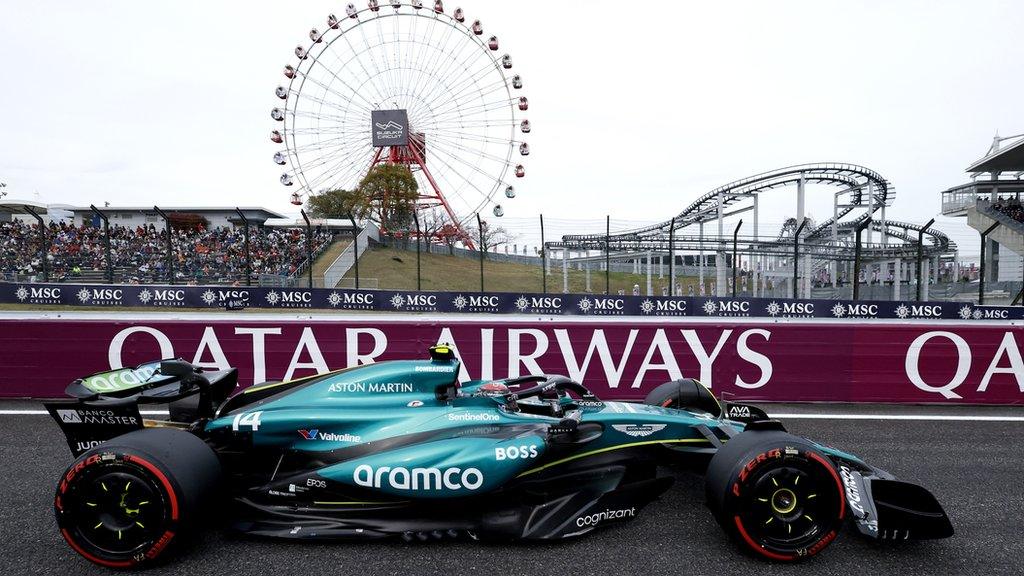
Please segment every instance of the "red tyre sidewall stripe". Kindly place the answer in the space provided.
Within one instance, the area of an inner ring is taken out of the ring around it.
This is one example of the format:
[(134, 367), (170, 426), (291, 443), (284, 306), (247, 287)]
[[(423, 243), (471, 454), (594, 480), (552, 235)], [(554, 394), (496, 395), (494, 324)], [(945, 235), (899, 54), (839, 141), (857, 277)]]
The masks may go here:
[(783, 561), (793, 561), (797, 556), (779, 554), (769, 550), (758, 544), (750, 537), (743, 525), (740, 517), (736, 514), (734, 520), (739, 533), (745, 542), (749, 545), (751, 549), (771, 559)]
[(820, 463), (830, 474), (836, 482), (839, 497), (840, 507), (838, 518), (841, 522), (845, 516), (845, 491), (841, 480), (832, 465), (825, 459), (813, 452), (807, 450), (806, 455)]
[(178, 504), (176, 495), (174, 489), (166, 475), (160, 471), (157, 467), (143, 458), (135, 455), (125, 455), (123, 459), (127, 462), (135, 462), (142, 466), (154, 474), (164, 487), (168, 495), (171, 507), (171, 520), (176, 522), (178, 519)]
[(89, 553), (79, 546), (72, 538), (67, 529), (62, 528), (60, 531), (65, 540), (72, 548), (76, 552), (87, 559), (97, 564), (112, 568), (128, 568), (136, 565), (135, 561), (113, 561), (100, 558)]

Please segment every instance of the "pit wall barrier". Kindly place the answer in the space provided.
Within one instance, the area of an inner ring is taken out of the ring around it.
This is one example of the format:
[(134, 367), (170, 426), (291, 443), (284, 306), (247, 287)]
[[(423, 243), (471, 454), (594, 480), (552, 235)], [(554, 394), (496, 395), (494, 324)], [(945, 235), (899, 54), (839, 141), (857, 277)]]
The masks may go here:
[(341, 314), (308, 318), (265, 314), (189, 313), (170, 315), (125, 313), (106, 315), (61, 312), (58, 319), (35, 313), (6, 313), (0, 320), (0, 397), (58, 397), (73, 379), (92, 373), (161, 358), (180, 357), (207, 368), (239, 367), (241, 385), (301, 377), (355, 365), (394, 359), (425, 358), (429, 345), (450, 342), (463, 362), (460, 379), (492, 379), (532, 373), (561, 373), (577, 379), (605, 399), (642, 399), (656, 384), (682, 377), (698, 378), (719, 395), (752, 401), (892, 402), (958, 404), (1024, 404), (1024, 364), (1020, 349), (1023, 328), (1019, 322), (946, 320), (872, 320), (534, 317), (401, 314)]
[(978, 306), (967, 302), (859, 301), (831, 299), (741, 298), (625, 296), (587, 294), (476, 292), (432, 292), (303, 288), (199, 286), (44, 284), (0, 283), (0, 304), (59, 305), (85, 309), (130, 307), (161, 310), (180, 308), (204, 309), (249, 308), (272, 310), (322, 310), (476, 314), (519, 314), (553, 316), (603, 316), (728, 318), (745, 317), (776, 318), (905, 319), (1024, 320), (1024, 306)]

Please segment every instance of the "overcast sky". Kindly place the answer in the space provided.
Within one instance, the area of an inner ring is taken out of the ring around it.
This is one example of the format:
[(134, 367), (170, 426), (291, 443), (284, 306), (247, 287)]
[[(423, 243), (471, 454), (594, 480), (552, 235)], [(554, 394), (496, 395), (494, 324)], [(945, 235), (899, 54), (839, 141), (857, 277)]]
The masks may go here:
[[(522, 227), (541, 210), (547, 218), (592, 219), (598, 229), (609, 212), (619, 221), (663, 221), (710, 188), (765, 170), (804, 162), (841, 161), (866, 165), (893, 181), (898, 195), (890, 216), (921, 223), (940, 212), (939, 191), (967, 180), (964, 168), (986, 152), (997, 129), (1003, 136), (1023, 132), (1022, 83), (1024, 3), (1008, 1), (608, 2), (465, 0), (464, 10), (498, 36), (525, 81), (533, 127), (527, 177), (517, 184), (518, 198), (504, 204), (510, 227)], [(282, 68), (313, 25), (322, 28), (327, 13), (344, 13), (343, 1), (59, 1), (35, 0), (4, 11), (0, 24), (0, 54), (8, 79), (0, 93), (0, 181), (7, 182), (11, 197), (62, 203), (257, 205), (293, 213), (271, 157), (276, 148), (266, 136), (275, 125), (269, 116)], [(779, 223), (796, 208), (793, 190), (771, 193), (762, 198), (762, 222)], [(967, 254), (977, 252), (976, 234), (958, 220), (939, 220)], [(830, 194), (820, 193), (809, 201), (809, 213), (821, 221), (831, 213)]]

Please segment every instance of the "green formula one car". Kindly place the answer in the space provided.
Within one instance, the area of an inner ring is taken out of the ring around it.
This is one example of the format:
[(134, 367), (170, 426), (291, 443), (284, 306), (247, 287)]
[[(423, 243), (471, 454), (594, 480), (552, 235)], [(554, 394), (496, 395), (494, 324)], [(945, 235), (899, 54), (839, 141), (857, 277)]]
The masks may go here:
[[(458, 383), (459, 362), (448, 347), (432, 347), (429, 359), (379, 362), (291, 381), (261, 384), (236, 393), (237, 370), (203, 371), (181, 360), (167, 360), (83, 378), (67, 387), (73, 399), (46, 404), (77, 458), (59, 480), (55, 501), (57, 524), (68, 544), (83, 557), (106, 567), (131, 568), (157, 560), (185, 535), (203, 529), (207, 512), (218, 509), (237, 531), (259, 536), (304, 539), (404, 538), (412, 541), (457, 538), (504, 540), (552, 540), (572, 537), (634, 518), (674, 482), (662, 467), (682, 463), (706, 472), (707, 505), (726, 533), (751, 554), (778, 561), (798, 561), (823, 551), (848, 521), (867, 538), (895, 540), (948, 537), (954, 531), (941, 506), (925, 488), (899, 481), (853, 455), (789, 433), (754, 406), (720, 402), (699, 382), (685, 378), (654, 388), (644, 404), (602, 401), (584, 386), (563, 376), (537, 375), (501, 380)], [(139, 405), (167, 404), (169, 419), (143, 420)]]

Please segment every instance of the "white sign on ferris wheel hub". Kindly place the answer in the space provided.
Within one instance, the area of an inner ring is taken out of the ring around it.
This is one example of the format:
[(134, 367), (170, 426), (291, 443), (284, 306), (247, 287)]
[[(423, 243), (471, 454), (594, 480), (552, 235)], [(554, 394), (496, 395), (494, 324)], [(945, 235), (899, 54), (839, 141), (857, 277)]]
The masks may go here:
[(505, 212), (497, 198), (513, 199), (516, 194), (514, 181), (525, 176), (524, 158), (531, 151), (523, 136), (531, 131), (530, 120), (520, 117), (529, 107), (520, 75), (512, 73), (512, 56), (500, 51), (497, 36), (485, 36), (482, 22), (467, 19), (461, 7), (447, 12), (442, 2), (369, 0), (364, 9), (348, 3), (344, 17), (327, 16), (326, 28), (309, 30), (309, 41), (294, 48), (297, 60), (283, 68), (287, 82), (274, 91), (283, 103), (271, 111), (271, 118), (280, 125), (271, 133), (271, 141), (284, 146), (273, 155), (275, 163), (286, 168), (279, 180), (286, 186), (294, 186), (293, 203), (301, 204), (303, 196), (333, 189), (354, 189), (372, 166), (378, 163), (404, 164), (412, 170), (420, 186), (419, 210), (440, 209), (467, 242), (464, 225), (487, 208), (497, 217)]

